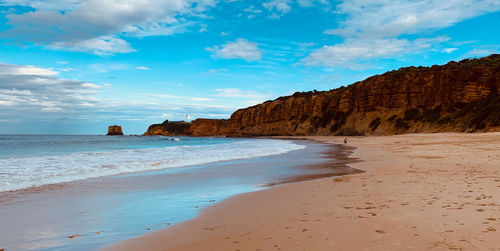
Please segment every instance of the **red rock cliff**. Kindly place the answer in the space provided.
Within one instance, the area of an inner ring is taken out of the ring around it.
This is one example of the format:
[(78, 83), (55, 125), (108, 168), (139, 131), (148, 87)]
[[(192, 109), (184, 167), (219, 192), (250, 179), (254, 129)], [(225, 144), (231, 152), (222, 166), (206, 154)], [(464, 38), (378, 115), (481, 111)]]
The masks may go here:
[(346, 87), (328, 91), (298, 93), (237, 111), (227, 120), (198, 119), (193, 122), (187, 133), (194, 136), (206, 136), (217, 135), (240, 136), (293, 135), (365, 135), (374, 134), (379, 135), (414, 132), (465, 131), (500, 131), (500, 100), (499, 96), (500, 76), (500, 54), (482, 58), (449, 63), (443, 66), (421, 67), (408, 67), (374, 76)]

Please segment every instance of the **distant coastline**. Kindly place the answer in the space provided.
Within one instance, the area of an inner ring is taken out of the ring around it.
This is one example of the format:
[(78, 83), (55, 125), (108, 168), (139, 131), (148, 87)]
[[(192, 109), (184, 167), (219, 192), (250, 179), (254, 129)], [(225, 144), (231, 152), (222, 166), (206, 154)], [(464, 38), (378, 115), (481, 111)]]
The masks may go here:
[(170, 133), (166, 128), (156, 125), (159, 134), (171, 135), (252, 137), (257, 136), (293, 136), (338, 135), (358, 136), (365, 135), (389, 135), (422, 132), (485, 132), (500, 131), (500, 74), (500, 55), (494, 54), (487, 57), (475, 59), (466, 59), (459, 62), (452, 61), (445, 65), (428, 67), (408, 67), (374, 76), (348, 86), (328, 91), (320, 91), (300, 92), (237, 111), (232, 114), (230, 119), (196, 119), (190, 125), (186, 124), (183, 130)]

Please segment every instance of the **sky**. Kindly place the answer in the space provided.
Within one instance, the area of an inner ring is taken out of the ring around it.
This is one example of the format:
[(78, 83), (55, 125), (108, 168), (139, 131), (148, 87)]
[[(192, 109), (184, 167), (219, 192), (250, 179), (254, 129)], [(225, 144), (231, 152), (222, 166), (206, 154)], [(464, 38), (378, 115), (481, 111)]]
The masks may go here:
[(408, 66), (427, 66), (500, 53), (500, 0), (347, 0), (343, 1), (323, 0), (268, 0), (260, 1), (224, 0), (0, 0), (0, 134), (105, 134), (109, 125), (121, 125), (125, 134), (142, 134), (150, 124), (171, 120), (206, 118), (228, 118), (236, 110), (300, 91), (327, 90), (345, 86), (373, 75)]

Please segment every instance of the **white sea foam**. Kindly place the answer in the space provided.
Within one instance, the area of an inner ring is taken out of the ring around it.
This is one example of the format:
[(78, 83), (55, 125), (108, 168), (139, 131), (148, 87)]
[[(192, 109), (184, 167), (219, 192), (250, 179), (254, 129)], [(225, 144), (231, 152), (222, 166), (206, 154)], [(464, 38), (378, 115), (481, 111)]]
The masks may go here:
[(188, 166), (228, 160), (251, 158), (285, 153), (290, 151), (304, 148), (305, 146), (296, 144), (290, 141), (278, 140), (244, 140), (227, 143), (208, 145), (184, 146), (176, 146), (160, 148), (97, 152), (76, 153), (54, 156), (43, 156), (0, 159), (0, 192), (21, 189), (31, 187), (100, 177), (119, 174)]

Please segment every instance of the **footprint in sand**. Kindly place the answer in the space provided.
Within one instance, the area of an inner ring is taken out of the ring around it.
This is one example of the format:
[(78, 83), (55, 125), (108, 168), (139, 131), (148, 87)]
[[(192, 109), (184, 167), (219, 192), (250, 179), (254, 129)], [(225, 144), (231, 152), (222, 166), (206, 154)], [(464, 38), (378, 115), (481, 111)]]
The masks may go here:
[(483, 233), (494, 232), (496, 231), (496, 228), (495, 228), (491, 226), (489, 227), (485, 230), (482, 231)]

